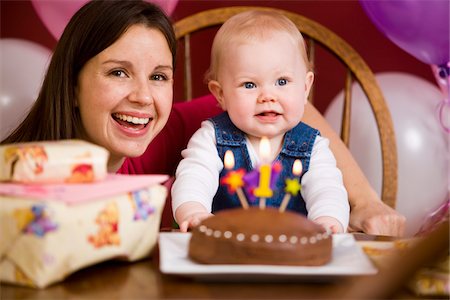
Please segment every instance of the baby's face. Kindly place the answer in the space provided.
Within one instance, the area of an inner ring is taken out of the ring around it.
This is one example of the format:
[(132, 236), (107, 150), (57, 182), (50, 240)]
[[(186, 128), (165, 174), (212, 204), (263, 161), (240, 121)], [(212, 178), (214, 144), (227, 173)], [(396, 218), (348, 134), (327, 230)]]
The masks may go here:
[(270, 139), (283, 136), (285, 132), (297, 125), (303, 115), (307, 98), (313, 79), (313, 74), (307, 70), (297, 44), (286, 34), (282, 33), (273, 34), (270, 39), (260, 39), (230, 44), (221, 57), (218, 75), (218, 84), (221, 89), (221, 94), (217, 97), (222, 106), (229, 114), (234, 124), (249, 135), (250, 139), (266, 136)]

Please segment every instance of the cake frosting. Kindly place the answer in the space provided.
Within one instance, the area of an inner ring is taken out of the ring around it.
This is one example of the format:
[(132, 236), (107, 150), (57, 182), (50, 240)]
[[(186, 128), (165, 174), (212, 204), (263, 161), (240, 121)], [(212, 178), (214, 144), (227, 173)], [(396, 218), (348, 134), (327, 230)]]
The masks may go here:
[(192, 231), (192, 235), (189, 245), (189, 257), (196, 262), (207, 264), (248, 264), (281, 265), (315, 266), (325, 264), (331, 259), (332, 247), (332, 238), (331, 233), (327, 231), (321, 226), (309, 220), (303, 215), (289, 211), (281, 212), (275, 208), (260, 209), (256, 207), (245, 209), (239, 208), (220, 211), (216, 215), (205, 220)]

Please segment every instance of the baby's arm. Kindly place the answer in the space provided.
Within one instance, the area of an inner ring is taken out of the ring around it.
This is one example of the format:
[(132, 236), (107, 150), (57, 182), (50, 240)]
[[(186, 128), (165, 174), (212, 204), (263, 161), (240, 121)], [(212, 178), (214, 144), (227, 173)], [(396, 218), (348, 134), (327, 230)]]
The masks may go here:
[(191, 138), (186, 149), (182, 151), (183, 158), (176, 170), (176, 178), (172, 186), (172, 208), (176, 222), (179, 224), (181, 231), (186, 232), (188, 228), (196, 226), (202, 220), (212, 215), (211, 212), (213, 198), (217, 191), (219, 179), (219, 174), (223, 167), (222, 161), (218, 155), (215, 143), (215, 135), (213, 125), (208, 121), (204, 121), (202, 126)]
[(179, 221), (179, 225), (181, 232), (187, 232), (188, 229), (197, 226), (203, 220), (213, 215), (202, 205), (198, 202), (194, 201), (189, 201), (191, 202), (186, 202), (180, 205), (175, 212), (175, 218)]
[(369, 234), (400, 236), (404, 234), (406, 219), (395, 210), (383, 203), (375, 191), (370, 185), (367, 179), (348, 149), (337, 134), (321, 114), (311, 105), (307, 105), (305, 109), (305, 113), (302, 121), (313, 127), (319, 129), (322, 135), (330, 140), (330, 147), (337, 161), (338, 166), (342, 172), (345, 186), (348, 192), (349, 201), (351, 206), (351, 210), (349, 231), (362, 231)]
[(344, 186), (341, 172), (336, 166), (336, 162), (332, 153), (328, 146), (328, 139), (318, 136), (315, 142), (311, 156), (309, 168), (302, 178), (302, 195), (305, 200), (308, 213), (308, 218), (328, 228), (335, 233), (346, 232), (349, 221), (349, 215), (350, 209), (346, 191)]
[(321, 225), (326, 229), (330, 230), (333, 233), (343, 233), (344, 231), (343, 227), (339, 221), (336, 218), (327, 216), (322, 216), (312, 220), (315, 222)]

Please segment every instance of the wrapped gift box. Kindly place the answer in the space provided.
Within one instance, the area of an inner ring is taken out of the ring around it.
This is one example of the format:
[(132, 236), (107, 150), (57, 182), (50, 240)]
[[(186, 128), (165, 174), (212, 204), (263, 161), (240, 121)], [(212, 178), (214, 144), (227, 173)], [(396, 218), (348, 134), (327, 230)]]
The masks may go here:
[(109, 155), (108, 151), (102, 147), (80, 140), (64, 140), (60, 141), (49, 141), (11, 144), (0, 146), (0, 181), (5, 181), (27, 183), (35, 182), (38, 183), (70, 183), (91, 182), (104, 179), (107, 173), (107, 162)]
[(62, 280), (75, 271), (90, 265), (113, 258), (134, 261), (149, 255), (155, 246), (160, 225), (161, 216), (168, 189), (160, 184), (169, 178), (164, 175), (108, 175), (105, 180), (87, 184), (22, 184), (6, 183), (0, 184), (0, 281), (42, 288)]

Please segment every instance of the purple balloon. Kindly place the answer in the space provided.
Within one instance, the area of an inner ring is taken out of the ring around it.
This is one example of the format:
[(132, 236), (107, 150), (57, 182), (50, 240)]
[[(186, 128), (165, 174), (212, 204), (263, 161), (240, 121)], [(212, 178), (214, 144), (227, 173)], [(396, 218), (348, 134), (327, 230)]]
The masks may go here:
[(393, 1), (371, 0), (360, 0), (360, 3), (367, 14), (376, 26), (393, 42), (398, 46), (421, 61), (428, 64), (442, 65), (446, 64), (450, 61), (449, 54), (449, 29), (450, 25), (449, 21), (450, 1), (446, 0), (397, 0)]

